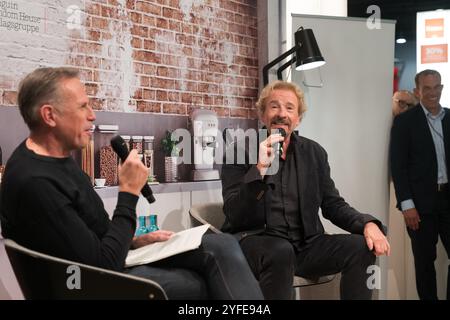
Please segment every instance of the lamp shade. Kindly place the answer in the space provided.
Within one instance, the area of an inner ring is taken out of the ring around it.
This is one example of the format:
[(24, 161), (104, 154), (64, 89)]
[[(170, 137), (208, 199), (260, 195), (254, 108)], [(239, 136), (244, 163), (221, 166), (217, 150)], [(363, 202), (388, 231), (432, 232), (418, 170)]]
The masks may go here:
[(300, 28), (294, 35), (295, 39), (296, 51), (296, 70), (307, 70), (319, 67), (325, 64), (325, 61), (321, 53), (313, 33), (312, 29), (306, 29)]

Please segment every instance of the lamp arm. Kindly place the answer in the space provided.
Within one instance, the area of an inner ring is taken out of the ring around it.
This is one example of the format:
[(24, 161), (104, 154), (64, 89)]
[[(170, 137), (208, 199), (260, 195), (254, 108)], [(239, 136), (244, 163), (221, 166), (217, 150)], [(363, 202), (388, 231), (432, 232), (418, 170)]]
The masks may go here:
[(264, 86), (268, 84), (269, 80), (269, 76), (268, 73), (269, 69), (276, 65), (276, 64), (280, 62), (290, 55), (296, 51), (297, 47), (296, 45), (289, 50), (270, 62), (266, 65), (263, 68), (263, 78)]
[(282, 73), (283, 71), (294, 63), (296, 62), (296, 56), (294, 55), (291, 60), (290, 60), (284, 64), (277, 70), (277, 74), (278, 80), (282, 80)]

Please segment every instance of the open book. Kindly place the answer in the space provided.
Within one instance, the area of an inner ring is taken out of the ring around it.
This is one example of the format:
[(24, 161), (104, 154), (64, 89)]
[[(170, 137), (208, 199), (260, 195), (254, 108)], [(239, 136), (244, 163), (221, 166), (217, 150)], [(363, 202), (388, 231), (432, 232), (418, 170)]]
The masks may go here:
[(201, 226), (181, 231), (172, 235), (169, 240), (162, 242), (156, 242), (134, 250), (129, 250), (124, 267), (129, 267), (139, 265), (146, 264), (166, 258), (180, 253), (199, 248), (203, 234), (206, 232), (210, 225), (206, 224)]

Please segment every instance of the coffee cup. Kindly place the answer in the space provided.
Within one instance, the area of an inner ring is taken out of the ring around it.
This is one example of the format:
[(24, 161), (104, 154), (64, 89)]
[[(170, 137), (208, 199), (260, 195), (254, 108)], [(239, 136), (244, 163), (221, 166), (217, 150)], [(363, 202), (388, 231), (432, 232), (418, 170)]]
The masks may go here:
[(94, 178), (95, 184), (95, 186), (102, 187), (104, 187), (106, 182), (106, 179), (104, 178), (96, 178), (95, 180)]

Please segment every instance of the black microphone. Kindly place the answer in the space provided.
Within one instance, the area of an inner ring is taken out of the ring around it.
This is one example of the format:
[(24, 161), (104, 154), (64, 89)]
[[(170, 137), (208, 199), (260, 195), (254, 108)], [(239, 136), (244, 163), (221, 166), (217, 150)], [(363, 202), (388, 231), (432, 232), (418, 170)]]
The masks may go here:
[[(117, 154), (123, 163), (129, 155), (129, 151), (127, 146), (125, 142), (120, 135), (117, 135), (111, 139), (111, 144), (112, 148)], [(145, 197), (150, 204), (156, 201), (154, 197), (151, 189), (147, 183), (145, 183), (141, 190), (142, 195)]]
[[(278, 143), (278, 152), (280, 157), (282, 156), (283, 152), (283, 142), (279, 142), (281, 143)], [(285, 130), (283, 128), (279, 128), (277, 129), (279, 134), (285, 138), (287, 134)]]

